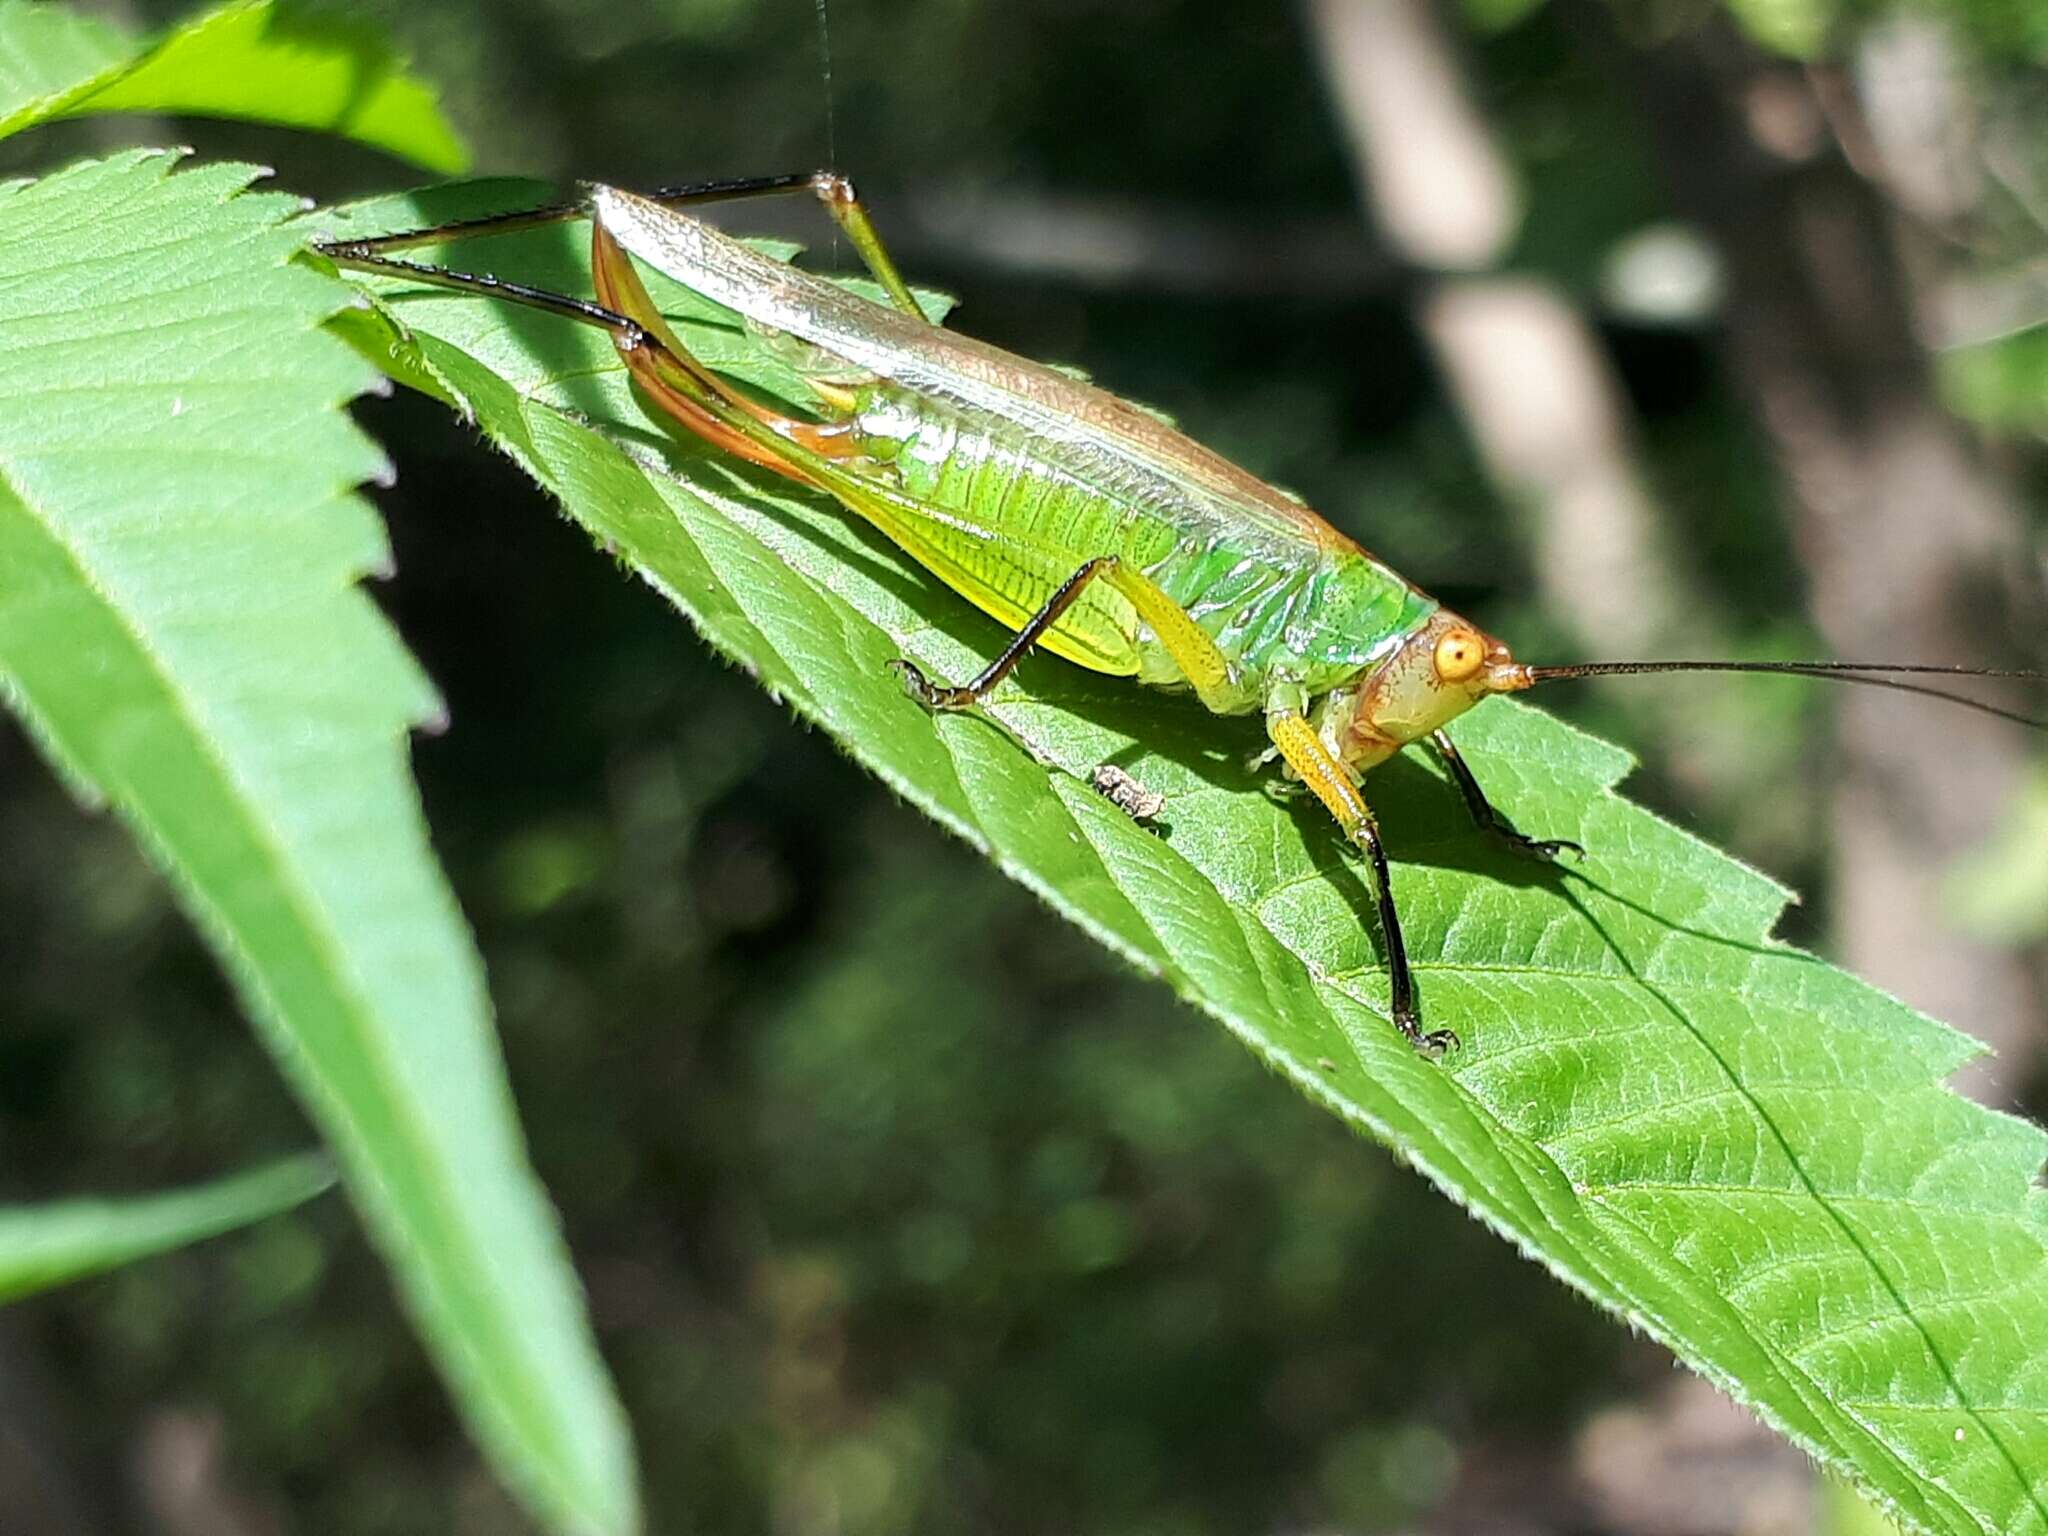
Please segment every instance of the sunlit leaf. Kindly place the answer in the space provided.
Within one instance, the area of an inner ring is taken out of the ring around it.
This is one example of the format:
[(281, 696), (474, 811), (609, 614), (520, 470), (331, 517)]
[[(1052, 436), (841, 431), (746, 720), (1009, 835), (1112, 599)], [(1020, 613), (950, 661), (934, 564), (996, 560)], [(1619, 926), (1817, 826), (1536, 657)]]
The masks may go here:
[[(1457, 1029), (1465, 1046), (1437, 1064), (1418, 1056), (1388, 1023), (1386, 972), (1362, 874), (1315, 803), (1282, 802), (1245, 760), (1262, 742), (1256, 722), (1209, 717), (1193, 703), (1033, 657), (980, 718), (928, 718), (883, 669), (904, 654), (941, 679), (969, 676), (1005, 639), (995, 626), (829, 503), (666, 435), (638, 410), (605, 335), (466, 295), (371, 283), (406, 336), (355, 316), (352, 337), (403, 380), (430, 380), (727, 654), (904, 796), (1115, 951), (1166, 981), (1313, 1101), (1381, 1141), (1538, 1262), (1681, 1357), (1918, 1529), (2007, 1534), (2048, 1530), (2048, 1260), (2037, 1129), (1960, 1099), (1941, 1080), (1977, 1051), (1970, 1041), (1769, 935), (1786, 899), (1781, 887), (1615, 794), (1629, 756), (1516, 703), (1496, 699), (1458, 723), (1456, 738), (1495, 798), (1529, 834), (1575, 838), (1592, 850), (1583, 865), (1535, 867), (1477, 836), (1448, 783), (1408, 757), (1371, 774), (1429, 1025)], [(587, 294), (576, 232), (557, 228), (480, 244), (464, 264)], [(478, 209), (461, 190), (425, 202), (316, 216), (335, 233), (427, 223)], [(655, 285), (689, 342), (725, 365), (754, 341), (669, 285)], [(1138, 826), (1089, 787), (1090, 770), (1107, 761), (1166, 797), (1158, 830)]]
[(292, 262), (291, 198), (243, 193), (253, 168), (215, 165), (171, 175), (171, 155), (136, 152), (0, 191), (0, 690), (83, 798), (110, 803), (173, 882), (322, 1133), (468, 1419), (505, 1474), (560, 1530), (629, 1531), (636, 1522), (630, 1449), (551, 1211), (525, 1162), (473, 946), (429, 850), (406, 754), (407, 730), (439, 710), (429, 685), (356, 582), (391, 559), (380, 524), (352, 488), (386, 466), (341, 408), (375, 376), (319, 326), (349, 298), (345, 288)]
[(241, 0), (186, 21), (155, 40), (136, 38), (101, 20), (44, 0), (0, 0), (0, 138), (47, 121), (104, 113), (173, 113), (241, 119), (333, 132), (391, 152), (433, 170), (453, 172), (468, 166), (468, 152), (439, 110), (434, 90), (410, 74), (382, 32), (340, 11), (262, 0)]
[(191, 1189), (116, 1199), (74, 1199), (33, 1206), (0, 1207), (0, 1301), (9, 1301), (227, 1232), (297, 1206), (333, 1185), (334, 1171), (325, 1157), (312, 1155), (288, 1159)]

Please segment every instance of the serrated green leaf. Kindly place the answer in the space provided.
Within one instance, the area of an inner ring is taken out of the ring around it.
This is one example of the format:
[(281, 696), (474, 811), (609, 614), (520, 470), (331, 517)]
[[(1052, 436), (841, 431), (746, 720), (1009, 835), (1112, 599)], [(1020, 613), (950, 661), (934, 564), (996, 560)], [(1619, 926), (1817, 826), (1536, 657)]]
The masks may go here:
[[(1315, 804), (1281, 804), (1244, 761), (1262, 742), (1257, 726), (1042, 657), (1026, 661), (983, 718), (926, 716), (883, 670), (902, 654), (941, 679), (969, 676), (1007, 637), (864, 527), (779, 479), (671, 439), (637, 410), (604, 335), (469, 296), (370, 283), (406, 335), (361, 324), (356, 340), (400, 377), (426, 375), (713, 642), (905, 796), (1118, 953), (1163, 978), (1313, 1100), (1383, 1142), (1537, 1261), (1683, 1358), (1916, 1528), (1944, 1533), (2048, 1531), (2048, 1269), (2039, 1130), (1960, 1099), (1941, 1084), (1976, 1046), (1769, 934), (1786, 897), (1776, 884), (1614, 794), (1629, 756), (1530, 709), (1498, 698), (1458, 723), (1456, 738), (1495, 799), (1531, 835), (1577, 838), (1592, 852), (1582, 866), (1532, 867), (1476, 835), (1448, 783), (1406, 756), (1370, 775), (1429, 1025), (1459, 1030), (1465, 1046), (1439, 1064), (1420, 1058), (1387, 1023), (1386, 980), (1364, 880)], [(464, 263), (586, 294), (576, 234), (558, 229), (493, 240)], [(1086, 783), (1108, 761), (1165, 795), (1164, 833), (1135, 826)], [(418, 205), (319, 215), (323, 229), (369, 232), (468, 212), (459, 190)], [(668, 284), (651, 283), (690, 344), (724, 357), (744, 342)]]
[(315, 10), (274, 0), (239, 0), (183, 23), (153, 42), (129, 36), (113, 26), (45, 0), (0, 0), (0, 139), (43, 122), (100, 113), (147, 112), (235, 118), (338, 133), (443, 173), (467, 168), (468, 151), (440, 111), (433, 89), (405, 71), (404, 62), (378, 29), (335, 10)]
[(287, 1159), (194, 1188), (153, 1195), (111, 1199), (76, 1199), (33, 1206), (0, 1207), (0, 1302), (6, 1302), (219, 1235), (295, 1207), (333, 1185), (333, 1167), (323, 1155), (311, 1154)]
[(560, 1530), (627, 1532), (636, 1524), (630, 1450), (550, 1209), (525, 1163), (475, 953), (429, 850), (406, 760), (406, 731), (439, 709), (428, 684), (355, 581), (390, 562), (381, 526), (352, 488), (385, 466), (340, 408), (375, 377), (318, 326), (348, 299), (343, 287), (291, 261), (293, 199), (244, 193), (252, 167), (208, 166), (170, 175), (173, 156), (133, 153), (0, 189), (0, 690), (81, 793), (109, 800), (172, 879), (330, 1146), (467, 1418), (508, 1479)]

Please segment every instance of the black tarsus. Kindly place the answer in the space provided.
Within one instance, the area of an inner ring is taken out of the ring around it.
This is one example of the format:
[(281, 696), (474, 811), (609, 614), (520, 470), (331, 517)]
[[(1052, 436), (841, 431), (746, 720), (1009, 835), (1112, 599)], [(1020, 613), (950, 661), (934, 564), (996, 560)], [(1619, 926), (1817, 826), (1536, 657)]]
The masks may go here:
[(1470, 814), (1480, 830), (1499, 839), (1512, 849), (1532, 857), (1551, 860), (1566, 851), (1584, 858), (1586, 849), (1575, 841), (1563, 839), (1534, 839), (1522, 833), (1490, 803), (1474, 775), (1446, 731), (1437, 730), (1429, 739), (1458, 789)]
[(936, 710), (957, 710), (971, 707), (999, 684), (1079, 597), (1089, 583), (1118, 562), (1115, 556), (1100, 556), (1085, 563), (1062, 583), (995, 659), (970, 683), (963, 685), (934, 684), (913, 662), (899, 658), (887, 664), (904, 682), (907, 689), (925, 707)]
[(1351, 834), (1351, 842), (1365, 854), (1372, 868), (1372, 886), (1382, 935), (1387, 948), (1391, 1020), (1417, 1049), (1433, 1057), (1458, 1048), (1461, 1042), (1454, 1030), (1444, 1029), (1424, 1032), (1415, 998), (1413, 977), (1398, 913), (1393, 899), (1390, 869), (1375, 818), (1368, 810)]

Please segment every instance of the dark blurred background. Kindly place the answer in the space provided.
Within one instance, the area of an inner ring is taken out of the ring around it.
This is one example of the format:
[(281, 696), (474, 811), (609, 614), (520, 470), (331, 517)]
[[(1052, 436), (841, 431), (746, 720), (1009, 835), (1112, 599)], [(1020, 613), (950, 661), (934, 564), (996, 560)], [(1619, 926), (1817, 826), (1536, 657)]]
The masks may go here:
[[(515, 1089), (637, 1430), (655, 1532), (1782, 1532), (1863, 1529), (1789, 1450), (1265, 1073), (1220, 1031), (1119, 966), (800, 728), (435, 407), (399, 398), (358, 410), (394, 455), (397, 576), (378, 593), (447, 696), (453, 727), (414, 752), (435, 838), (488, 961)], [(962, 295), (958, 325), (1161, 406), (1540, 660), (1682, 651), (2041, 664), (2048, 289), (2048, 25), (2018, 0), (1904, 12), (1810, 1), (1321, 0), (1293, 7), (1094, 0), (832, 0), (827, 75), (813, 0), (395, 0), (378, 5), (493, 172), (645, 183), (838, 163), (856, 175), (909, 274)], [(289, 1219), (0, 1312), (0, 1530), (27, 1535), (526, 1530), (478, 1466), (346, 1207), (333, 1198)], [(1644, 755), (1631, 792), (1804, 892), (1783, 930), (2000, 1045), (1972, 1092), (2040, 1111), (2048, 798), (2039, 742), (1960, 713), (1779, 683), (1671, 679), (1545, 701)], [(77, 811), (12, 725), (0, 728), (0, 1160), (7, 1198), (152, 1188), (235, 1167), (310, 1138), (205, 953), (115, 824)], [(40, 163), (138, 136), (261, 159), (322, 200), (407, 185), (408, 170), (348, 146), (209, 123), (78, 125), (24, 146)], [(744, 224), (832, 243), (806, 209), (747, 208)], [(149, 0), (109, 14), (152, 25), (182, 8)]]

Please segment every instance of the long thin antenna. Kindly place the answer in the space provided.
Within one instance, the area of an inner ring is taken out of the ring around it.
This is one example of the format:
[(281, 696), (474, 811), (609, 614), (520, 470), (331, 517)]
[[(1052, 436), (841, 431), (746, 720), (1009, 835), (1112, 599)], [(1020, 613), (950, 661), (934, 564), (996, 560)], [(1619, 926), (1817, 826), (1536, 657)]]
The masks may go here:
[[(825, 164), (830, 171), (841, 171), (836, 142), (836, 107), (833, 88), (831, 47), (828, 14), (828, 0), (815, 0), (815, 8), (819, 53), (824, 100), (827, 149)], [(839, 233), (835, 223), (832, 238), (832, 263), (837, 266)]]
[(1683, 672), (1755, 673), (1793, 675), (1888, 689), (1938, 699), (2034, 729), (2048, 731), (2048, 719), (2037, 718), (1946, 689), (1899, 680), (1901, 675), (1993, 678), (2048, 682), (2048, 673), (2031, 670), (1907, 664), (1884, 664), (1820, 661), (1683, 661), (1604, 662), (1528, 668), (1531, 683), (1577, 678)]

